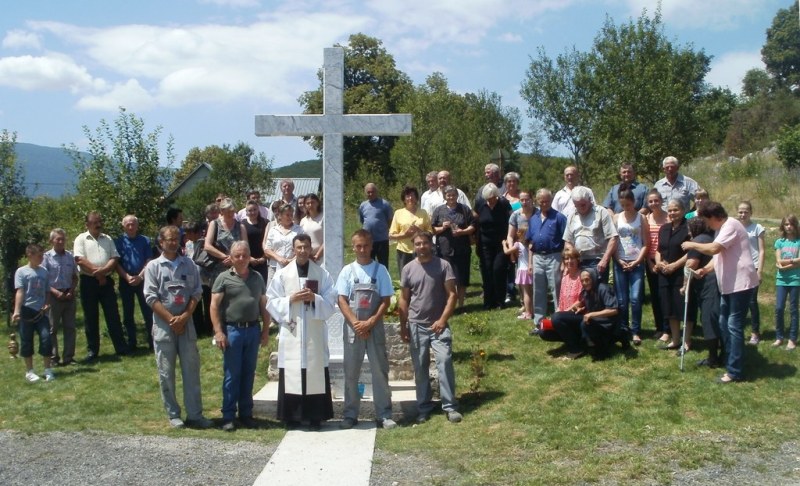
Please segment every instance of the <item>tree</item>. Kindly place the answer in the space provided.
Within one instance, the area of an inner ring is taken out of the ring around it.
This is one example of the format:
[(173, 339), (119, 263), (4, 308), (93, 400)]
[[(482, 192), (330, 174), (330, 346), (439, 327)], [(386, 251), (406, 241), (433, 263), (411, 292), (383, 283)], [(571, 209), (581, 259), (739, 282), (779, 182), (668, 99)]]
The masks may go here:
[(521, 137), (521, 118), (517, 109), (503, 106), (500, 95), (483, 91), (476, 93), (458, 94), (449, 89), (447, 79), (440, 73), (434, 73), (427, 78), (425, 83), (415, 88), (402, 107), (403, 111), (411, 113), (414, 118), (414, 133), (399, 140), (391, 153), (391, 161), (397, 172), (398, 179), (417, 186), (422, 185), (429, 171), (447, 169), (458, 186), (468, 192), (475, 190), (483, 179), (475, 176), (483, 173), (483, 168), (492, 152), (501, 149), (515, 156)]
[(800, 28), (798, 4), (795, 0), (789, 8), (779, 10), (773, 20), (771, 27), (767, 29), (767, 40), (761, 51), (762, 59), (766, 66), (767, 70), (779, 84), (792, 90), (800, 89)]
[(751, 99), (761, 96), (767, 96), (775, 90), (775, 82), (765, 70), (754, 68), (747, 71), (742, 81), (742, 93), (746, 98)]
[[(393, 56), (386, 51), (380, 40), (359, 33), (350, 36), (347, 46), (335, 45), (344, 48), (344, 113), (349, 114), (372, 114), (399, 113), (404, 100), (411, 93), (413, 86), (408, 76), (396, 68)], [(390, 153), (396, 142), (398, 137), (382, 136), (365, 136), (363, 137), (346, 137), (344, 141), (344, 171), (349, 179), (356, 173), (358, 167), (364, 165), (370, 170), (381, 174), (385, 180), (391, 181), (395, 179), (394, 168), (389, 163)], [(323, 73), (321, 69), (318, 73), (320, 86), (317, 90), (305, 92), (298, 100), (307, 114), (321, 114), (323, 110)], [(322, 148), (322, 137), (311, 137), (306, 140), (321, 154)]]
[(706, 86), (697, 108), (697, 112), (702, 133), (699, 149), (704, 153), (720, 151), (724, 144), (731, 122), (732, 113), (739, 105), (739, 98), (727, 88), (711, 87)]
[(577, 51), (574, 47), (556, 57), (555, 62), (546, 55), (544, 49), (539, 47), (537, 59), (531, 58), (531, 62), (522, 85), (521, 96), (529, 103), (528, 114), (540, 123), (550, 142), (565, 145), (572, 155), (576, 165), (582, 170), (582, 162), (590, 147), (590, 134), (594, 116), (593, 103), (589, 89), (591, 74), (588, 62), (588, 54)]
[(29, 213), (30, 199), (25, 193), (23, 173), (17, 163), (15, 152), (16, 134), (3, 129), (0, 133), (0, 203), (2, 207), (0, 214), (0, 274), (3, 284), (0, 299), (0, 306), (7, 313), (9, 326), (14, 291), (13, 277), (19, 261), (25, 253), (25, 248), (28, 243), (40, 241), (41, 233), (35, 221), (28, 217)]
[(145, 124), (143, 119), (121, 108), (113, 127), (103, 119), (94, 131), (84, 125), (83, 130), (89, 144), (87, 158), (73, 144), (68, 150), (73, 159), (78, 177), (76, 185), (75, 216), (82, 219), (88, 211), (97, 210), (102, 213), (107, 223), (106, 228), (115, 228), (126, 214), (134, 214), (139, 218), (142, 231), (151, 234), (155, 233), (163, 218), (162, 204), (169, 176), (169, 167), (174, 161), (171, 136), (167, 141), (163, 158), (158, 144), (162, 128), (158, 126), (150, 133), (145, 133)]
[(699, 152), (701, 134), (698, 104), (704, 89), (704, 78), (709, 69), (710, 59), (702, 50), (695, 52), (691, 46), (674, 46), (664, 35), (660, 10), (650, 19), (645, 12), (636, 20), (617, 26), (609, 17), (595, 39), (593, 52), (588, 59), (591, 75), (591, 95), (597, 108), (591, 131), (592, 156), (596, 166), (605, 167), (625, 161), (635, 164), (639, 174), (652, 180), (659, 178), (661, 170), (661, 160), (668, 155), (673, 155), (686, 162)]
[[(198, 220), (203, 217), (205, 205), (214, 201), (215, 195), (221, 192), (226, 194), (238, 203), (243, 204), (246, 192), (251, 189), (257, 189), (263, 192), (272, 186), (272, 161), (263, 153), (256, 154), (253, 148), (241, 141), (233, 147), (226, 144), (221, 147), (214, 145), (201, 149), (195, 147), (189, 151), (179, 171), (188, 174), (202, 163), (207, 163), (213, 168), (208, 178), (195, 186), (191, 192), (178, 198), (175, 204), (183, 210), (185, 217)], [(176, 179), (174, 185), (181, 181)]]
[(782, 130), (777, 145), (778, 155), (786, 168), (790, 170), (800, 167), (800, 124), (793, 127), (787, 127)]

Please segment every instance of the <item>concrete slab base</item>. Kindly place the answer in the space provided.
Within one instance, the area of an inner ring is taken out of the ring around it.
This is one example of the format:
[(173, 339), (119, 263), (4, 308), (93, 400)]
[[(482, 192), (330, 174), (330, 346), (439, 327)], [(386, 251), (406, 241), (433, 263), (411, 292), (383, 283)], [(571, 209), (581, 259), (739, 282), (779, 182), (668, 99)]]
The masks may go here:
[(339, 421), (323, 423), (321, 432), (313, 432), (293, 429), (287, 433), (263, 470), (253, 485), (309, 485), (324, 484), (328, 486), (347, 486), (368, 485), (370, 478), (376, 430), (375, 423), (360, 423), (351, 430), (339, 430)]
[[(393, 416), (394, 420), (413, 419), (417, 416), (415, 389), (414, 381), (394, 381), (389, 383), (392, 393)], [(271, 418), (276, 416), (277, 408), (278, 382), (274, 381), (268, 383), (254, 395), (254, 411), (255, 415)], [(371, 395), (361, 399), (360, 413), (359, 420), (375, 420), (375, 413)], [(334, 414), (337, 419), (342, 417), (344, 402), (343, 397), (333, 397)]]

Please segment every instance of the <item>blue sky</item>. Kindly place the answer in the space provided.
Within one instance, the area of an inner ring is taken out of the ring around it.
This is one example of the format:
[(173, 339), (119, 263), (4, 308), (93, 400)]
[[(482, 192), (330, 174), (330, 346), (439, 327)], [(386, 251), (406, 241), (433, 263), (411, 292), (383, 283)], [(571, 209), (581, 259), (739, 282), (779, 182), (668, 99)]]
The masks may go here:
[[(361, 32), (381, 39), (400, 69), (418, 84), (436, 70), (443, 73), (457, 92), (495, 91), (502, 96), (504, 103), (526, 110), (518, 92), (531, 56), (540, 45), (552, 57), (573, 46), (587, 51), (608, 14), (618, 24), (639, 16), (644, 8), (653, 13), (657, 0), (288, 0), (138, 0), (134, 2), (31, 0), (7, 2), (0, 17), (0, 128), (16, 132), (18, 141), (56, 147), (65, 144), (87, 145), (81, 126), (96, 127), (102, 118), (112, 122), (120, 105), (144, 118), (149, 130), (161, 125), (165, 134), (173, 134), (178, 164), (190, 148), (243, 141), (274, 158), (276, 167), (316, 156), (302, 139), (254, 137), (253, 115), (301, 113), (297, 97), (317, 85), (316, 71), (322, 66), (323, 48), (345, 42), (350, 34)], [(790, 0), (662, 0), (662, 12), (668, 38), (679, 44), (691, 44), (713, 56), (707, 82), (739, 92), (742, 75), (751, 67), (763, 67), (759, 53), (776, 10), (792, 5)]]

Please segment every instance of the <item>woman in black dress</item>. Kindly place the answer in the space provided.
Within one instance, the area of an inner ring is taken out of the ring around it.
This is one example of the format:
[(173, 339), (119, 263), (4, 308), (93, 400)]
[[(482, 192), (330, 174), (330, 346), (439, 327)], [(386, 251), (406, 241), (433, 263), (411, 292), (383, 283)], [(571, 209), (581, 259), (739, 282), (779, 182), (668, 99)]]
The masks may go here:
[(659, 232), (658, 250), (656, 254), (656, 263), (654, 269), (659, 275), (659, 294), (663, 316), (669, 322), (671, 342), (661, 348), (668, 350), (678, 350), (681, 344), (680, 322), (684, 312), (684, 298), (680, 291), (683, 285), (683, 271), (687, 258), (686, 252), (681, 248), (681, 244), (690, 239), (688, 228), (685, 217), (685, 209), (681, 200), (673, 199), (668, 202), (667, 211), (669, 222), (661, 226)]

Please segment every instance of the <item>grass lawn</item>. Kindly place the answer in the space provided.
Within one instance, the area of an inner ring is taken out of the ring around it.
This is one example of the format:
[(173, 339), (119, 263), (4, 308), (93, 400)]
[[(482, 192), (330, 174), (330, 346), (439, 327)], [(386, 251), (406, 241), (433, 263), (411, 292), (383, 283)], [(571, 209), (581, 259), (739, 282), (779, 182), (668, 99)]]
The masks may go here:
[[(458, 392), (465, 422), (452, 426), (441, 416), (419, 427), (404, 426), (389, 433), (378, 433), (378, 448), (393, 454), (413, 453), (428, 456), (456, 474), (458, 483), (483, 484), (669, 483), (676, 469), (693, 469), (710, 464), (730, 467), (738, 454), (773, 454), (786, 442), (798, 440), (796, 409), (800, 399), (797, 353), (769, 347), (774, 334), (774, 254), (767, 251), (767, 269), (760, 293), (763, 342), (757, 347), (746, 347), (746, 382), (719, 386), (714, 381), (724, 371), (697, 368), (695, 362), (705, 356), (700, 335), (696, 336), (694, 350), (687, 354), (684, 373), (674, 352), (658, 350), (657, 342), (649, 338), (632, 353), (618, 352), (605, 361), (595, 362), (586, 357), (573, 362), (561, 361), (550, 354), (558, 345), (527, 336), (528, 323), (516, 320), (516, 309), (488, 312), (480, 309), (480, 286), (470, 287), (467, 310), (452, 319)], [(149, 354), (118, 360), (102, 360), (96, 365), (59, 368), (56, 382), (26, 384), (21, 360), (0, 359), (0, 428), (29, 432), (98, 430), (111, 433), (222, 438), (268, 443), (280, 440), (285, 431), (277, 425), (256, 431), (242, 429), (231, 435), (218, 431), (170, 430), (160, 399), (154, 360)], [(221, 355), (206, 338), (200, 342), (204, 404), (207, 417), (219, 419), (221, 400)], [(269, 349), (261, 351), (256, 387), (265, 383)], [(648, 304), (644, 309), (646, 337), (653, 333), (652, 316)], [(101, 356), (112, 352), (108, 337), (102, 337)], [(85, 341), (79, 328), (78, 359), (84, 356)], [(770, 230), (766, 247), (771, 249), (776, 233)], [(800, 480), (800, 476), (786, 478), (787, 482)], [(41, 372), (41, 360), (36, 359), (37, 371)]]

